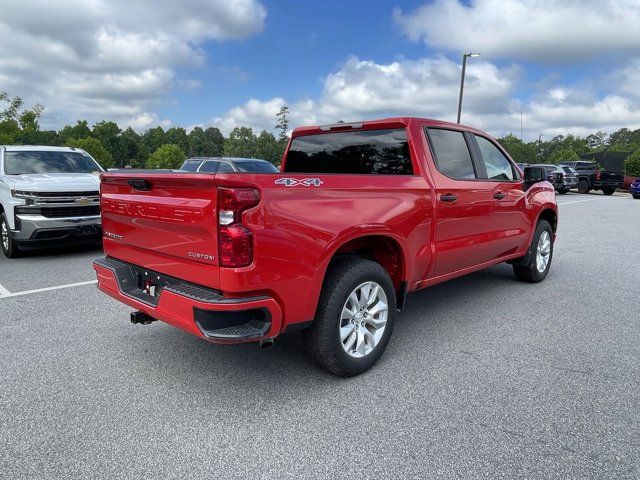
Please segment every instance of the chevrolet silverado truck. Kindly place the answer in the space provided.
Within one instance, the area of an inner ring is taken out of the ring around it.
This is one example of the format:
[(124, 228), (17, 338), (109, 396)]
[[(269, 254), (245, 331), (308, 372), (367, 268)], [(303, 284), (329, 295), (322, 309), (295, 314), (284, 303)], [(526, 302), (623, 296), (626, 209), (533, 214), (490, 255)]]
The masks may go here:
[(604, 170), (599, 167), (597, 163), (584, 161), (572, 161), (564, 162), (561, 166), (567, 166), (576, 170), (578, 179), (577, 186), (578, 191), (582, 194), (587, 194), (592, 190), (602, 190), (604, 195), (613, 195), (618, 188), (622, 188), (624, 183), (624, 172), (619, 172)]
[(105, 257), (94, 261), (99, 289), (133, 308), (131, 322), (146, 324), (158, 319), (212, 343), (256, 342), (269, 347), (280, 334), (302, 329), (302, 339), (315, 362), (338, 376), (351, 376), (366, 371), (380, 358), (390, 339), (398, 310), (403, 307), (408, 293), (504, 262), (510, 262), (519, 281), (540, 282), (546, 277), (551, 264), (558, 216), (554, 190), (543, 168), (527, 167), (523, 174), (496, 140), (480, 130), (444, 122), (415, 118), (392, 118), (373, 121), (294, 129), (279, 174), (105, 173), (100, 176)]
[(83, 150), (69, 147), (25, 146), (0, 146), (0, 222), (2, 251), (7, 258), (18, 257), (24, 250), (64, 243), (75, 243), (100, 242), (102, 236), (99, 197), (99, 173), (104, 171), (93, 158)]

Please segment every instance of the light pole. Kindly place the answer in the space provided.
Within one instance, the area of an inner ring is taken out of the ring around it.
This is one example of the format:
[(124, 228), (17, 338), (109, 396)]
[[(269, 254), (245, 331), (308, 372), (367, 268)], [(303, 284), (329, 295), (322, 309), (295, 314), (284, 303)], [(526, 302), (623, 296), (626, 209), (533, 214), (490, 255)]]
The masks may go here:
[(460, 123), (463, 92), (467, 57), (477, 57), (481, 55), (478, 53), (474, 53), (471, 52), (463, 54), (463, 58), (460, 88), (458, 105), (457, 120), (458, 125)]

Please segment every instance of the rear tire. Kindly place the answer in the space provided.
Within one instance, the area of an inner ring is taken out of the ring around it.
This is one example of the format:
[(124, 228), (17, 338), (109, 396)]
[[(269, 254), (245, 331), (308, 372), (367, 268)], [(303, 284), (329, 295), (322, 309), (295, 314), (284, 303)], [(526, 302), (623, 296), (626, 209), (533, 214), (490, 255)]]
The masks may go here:
[(588, 181), (583, 179), (578, 182), (578, 192), (582, 194), (588, 194), (590, 190), (590, 186)]
[(640, 195), (638, 194), (634, 194), (632, 195), (634, 199), (640, 199)]
[(2, 251), (7, 258), (16, 258), (20, 256), (20, 251), (17, 242), (11, 237), (10, 232), (8, 221), (4, 212), (0, 216), (0, 243), (2, 247)]
[(529, 259), (527, 265), (513, 265), (514, 274), (518, 280), (530, 283), (539, 283), (545, 279), (550, 268), (553, 254), (553, 231), (550, 224), (545, 220), (539, 220), (531, 243)]
[(604, 195), (613, 195), (615, 192), (615, 188), (607, 187), (606, 187), (602, 189)]
[[(345, 377), (355, 376), (369, 370), (384, 353), (393, 330), (396, 310), (396, 293), (391, 279), (387, 271), (379, 263), (360, 258), (345, 258), (337, 260), (330, 265), (323, 286), (314, 321), (311, 327), (302, 332), (303, 341), (311, 357), (316, 364), (334, 374)], [(367, 290), (361, 288), (367, 285), (374, 287)], [(386, 301), (386, 313), (382, 310)], [(377, 297), (370, 301), (376, 291)]]
[(558, 194), (559, 193), (563, 195), (568, 193), (569, 191), (569, 189), (567, 188), (562, 188), (558, 190)]

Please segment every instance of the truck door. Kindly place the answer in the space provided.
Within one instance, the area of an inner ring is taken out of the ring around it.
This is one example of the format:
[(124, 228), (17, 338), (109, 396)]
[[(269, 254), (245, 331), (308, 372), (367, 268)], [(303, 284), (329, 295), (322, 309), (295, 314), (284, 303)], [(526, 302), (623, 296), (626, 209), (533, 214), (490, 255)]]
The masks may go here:
[(428, 127), (426, 131), (432, 154), (433, 164), (431, 170), (436, 192), (436, 211), (435, 254), (436, 258), (434, 276), (440, 276), (459, 271), (488, 261), (492, 258), (491, 231), (490, 221), (493, 204), (489, 183), (485, 179), (481, 179), (470, 153), (469, 137), (462, 132), (454, 130)]
[(490, 139), (477, 135), (473, 135), (482, 174), (487, 180), (490, 186), (493, 205), (491, 218), (492, 242), (492, 259), (497, 259), (514, 253), (520, 249), (527, 243), (530, 230), (529, 219), (526, 209), (525, 193), (520, 172), (497, 145)]

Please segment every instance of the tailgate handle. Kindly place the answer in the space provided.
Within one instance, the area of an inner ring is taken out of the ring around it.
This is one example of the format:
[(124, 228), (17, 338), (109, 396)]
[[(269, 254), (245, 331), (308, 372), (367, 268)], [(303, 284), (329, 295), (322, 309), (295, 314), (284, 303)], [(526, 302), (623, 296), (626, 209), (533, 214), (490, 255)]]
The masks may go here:
[(151, 190), (151, 183), (146, 180), (142, 179), (130, 179), (132, 180), (128, 180), (128, 184), (136, 190), (144, 191), (148, 191)]

